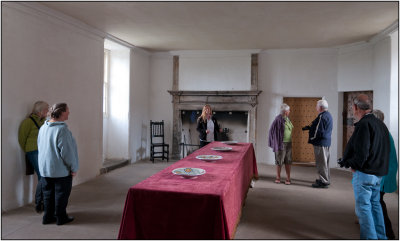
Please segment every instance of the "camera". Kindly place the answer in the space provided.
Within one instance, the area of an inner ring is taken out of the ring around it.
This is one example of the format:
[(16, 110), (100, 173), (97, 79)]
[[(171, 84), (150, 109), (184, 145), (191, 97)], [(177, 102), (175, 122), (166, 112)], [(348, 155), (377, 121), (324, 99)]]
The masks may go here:
[(310, 130), (310, 126), (306, 126), (302, 127), (302, 129), (303, 131)]
[(350, 167), (348, 163), (343, 160), (341, 159), (343, 158), (339, 158), (337, 162), (341, 168), (345, 167), (343, 168), (349, 168)]

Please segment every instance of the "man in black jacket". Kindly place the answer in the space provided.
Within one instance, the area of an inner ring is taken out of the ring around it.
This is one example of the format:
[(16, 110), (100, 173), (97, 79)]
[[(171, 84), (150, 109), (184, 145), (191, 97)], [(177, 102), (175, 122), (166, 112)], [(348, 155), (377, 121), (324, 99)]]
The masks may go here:
[(360, 225), (360, 239), (386, 239), (385, 231), (385, 227), (382, 210), (380, 203), (380, 183), (382, 176), (385, 176), (388, 172), (390, 146), (389, 133), (385, 124), (374, 116), (371, 112), (371, 105), (368, 96), (361, 94), (353, 101), (353, 111), (354, 115), (359, 121), (355, 124), (355, 128), (354, 132), (346, 146), (343, 158), (339, 161), (340, 167), (351, 167), (353, 174), (353, 178), (352, 182), (355, 199), (355, 209)]

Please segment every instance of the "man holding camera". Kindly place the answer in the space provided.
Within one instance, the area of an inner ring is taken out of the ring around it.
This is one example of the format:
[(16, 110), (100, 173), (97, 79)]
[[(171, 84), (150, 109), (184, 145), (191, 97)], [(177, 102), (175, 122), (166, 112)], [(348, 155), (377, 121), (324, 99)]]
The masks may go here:
[(319, 113), (316, 119), (308, 126), (303, 127), (302, 130), (309, 130), (309, 138), (308, 143), (312, 144), (314, 148), (314, 152), (316, 163), (316, 165), (319, 177), (316, 182), (312, 184), (312, 187), (317, 188), (327, 188), (330, 184), (330, 171), (329, 167), (330, 151), (332, 127), (332, 117), (328, 110), (328, 102), (324, 99), (317, 101), (316, 109)]
[(354, 132), (346, 146), (343, 158), (338, 161), (339, 167), (351, 167), (353, 174), (352, 184), (355, 198), (355, 211), (359, 221), (360, 227), (360, 239), (386, 239), (384, 219), (380, 202), (380, 184), (382, 176), (385, 176), (388, 172), (390, 145), (389, 133), (386, 125), (372, 114), (370, 101), (367, 95), (362, 94), (354, 99), (352, 108), (355, 118), (359, 120), (355, 125)]

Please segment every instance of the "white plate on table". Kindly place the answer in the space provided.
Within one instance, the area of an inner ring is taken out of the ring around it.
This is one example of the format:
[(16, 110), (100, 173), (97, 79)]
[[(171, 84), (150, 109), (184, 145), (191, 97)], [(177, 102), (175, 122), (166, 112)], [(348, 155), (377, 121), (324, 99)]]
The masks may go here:
[(238, 141), (223, 141), (222, 143), (230, 145), (234, 145), (238, 143)]
[(227, 147), (224, 146), (220, 147), (213, 147), (210, 149), (217, 151), (230, 151), (233, 149), (231, 147)]
[(198, 176), (205, 174), (206, 172), (205, 170), (200, 168), (183, 167), (181, 168), (177, 168), (172, 171), (173, 174), (184, 177), (185, 178), (195, 178)]
[(222, 159), (222, 156), (214, 155), (200, 155), (195, 157), (197, 158), (195, 159), (198, 159), (206, 161), (214, 161)]

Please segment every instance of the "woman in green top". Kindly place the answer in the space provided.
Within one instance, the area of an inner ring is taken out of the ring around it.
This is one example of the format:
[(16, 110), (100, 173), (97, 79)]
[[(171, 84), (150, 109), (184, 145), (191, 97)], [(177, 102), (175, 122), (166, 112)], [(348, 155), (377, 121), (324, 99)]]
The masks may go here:
[(43, 195), (41, 186), (40, 182), (41, 176), (39, 172), (38, 165), (38, 148), (37, 141), (39, 129), (43, 124), (47, 115), (49, 104), (43, 101), (38, 101), (34, 104), (32, 112), (27, 118), (23, 120), (19, 128), (18, 136), (18, 140), (20, 145), (26, 156), (26, 159), (29, 160), (37, 175), (38, 179), (35, 196), (35, 211), (39, 212), (43, 211)]
[(292, 160), (292, 135), (293, 125), (289, 118), (290, 108), (287, 104), (283, 103), (281, 106), (281, 113), (276, 117), (271, 126), (269, 132), (269, 145), (273, 150), (275, 154), (275, 163), (277, 167), (277, 173), (275, 183), (281, 183), (280, 176), (281, 168), (284, 163), (287, 176), (285, 182), (286, 185), (290, 185), (291, 183), (290, 173)]

